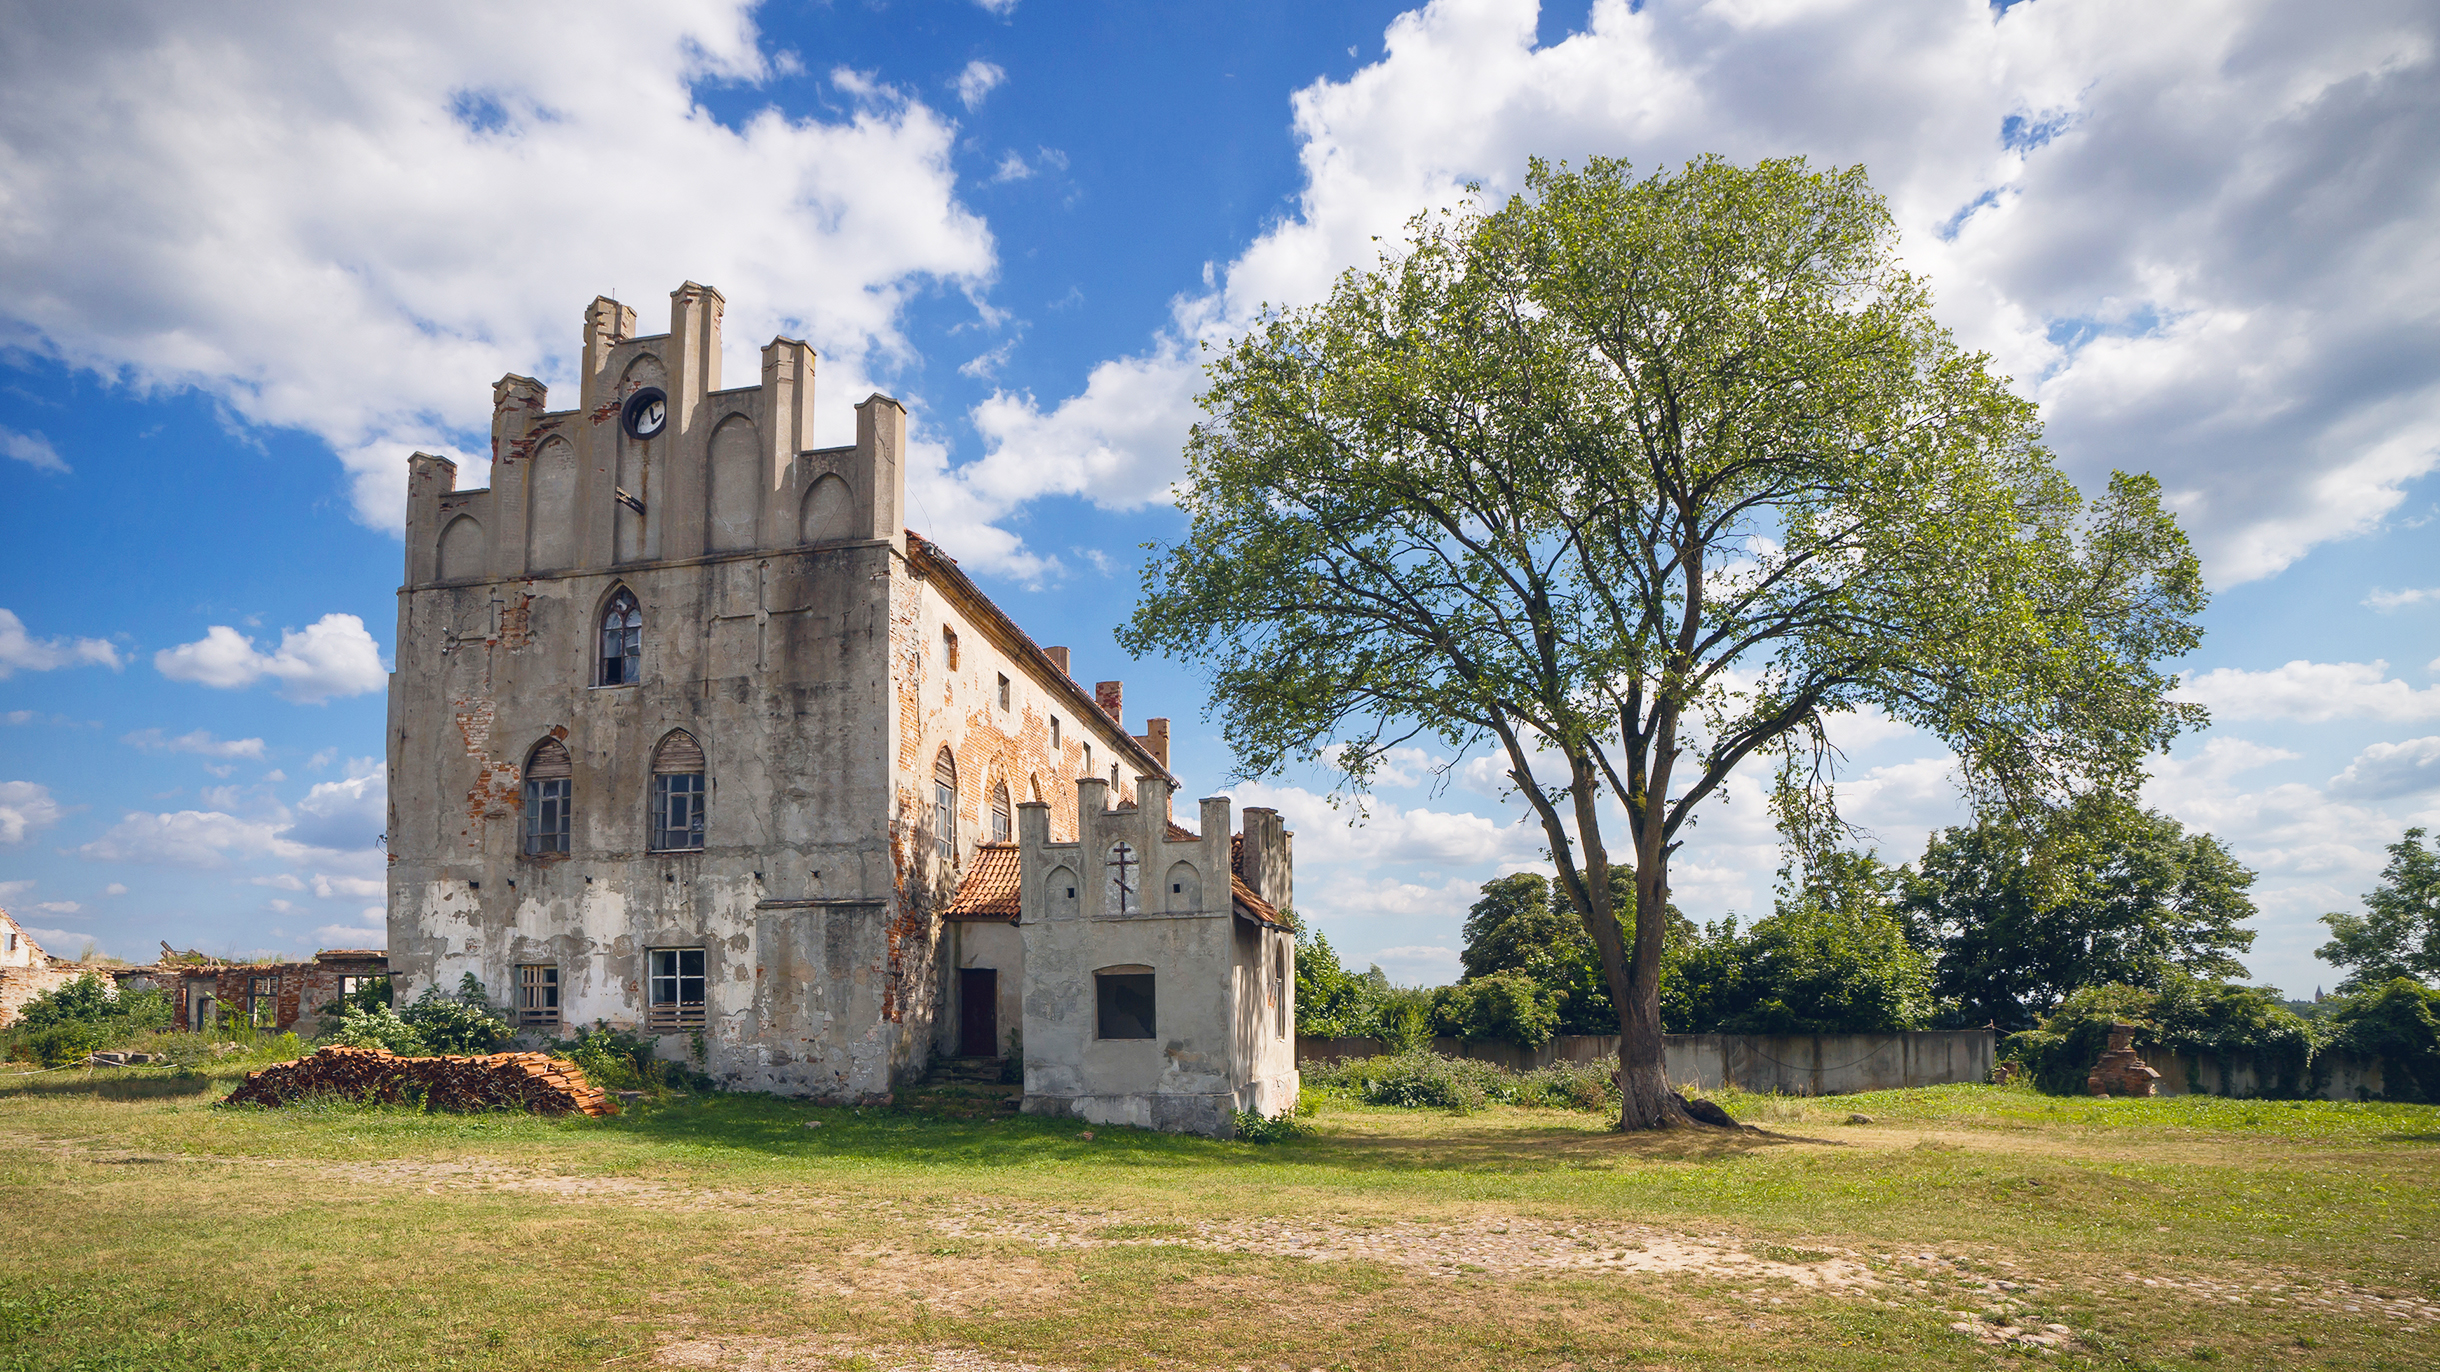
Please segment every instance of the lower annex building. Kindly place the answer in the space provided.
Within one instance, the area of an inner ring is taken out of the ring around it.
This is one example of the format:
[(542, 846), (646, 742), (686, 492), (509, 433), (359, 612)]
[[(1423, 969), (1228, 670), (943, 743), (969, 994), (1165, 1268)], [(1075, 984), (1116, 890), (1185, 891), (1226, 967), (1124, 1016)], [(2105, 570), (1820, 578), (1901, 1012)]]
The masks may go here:
[(585, 312), (577, 405), (553, 411), (542, 383), (512, 374), (495, 384), (490, 488), (459, 491), (449, 459), (413, 456), (388, 727), (389, 967), (402, 997), (473, 975), (538, 1035), (604, 1022), (660, 1036), (664, 1055), (695, 1058), (726, 1087), (870, 1101), (923, 1074), (933, 1056), (1020, 1056), (1027, 1111), (1223, 1134), (1238, 1110), (1276, 1115), (1295, 1099), (1291, 838), (1272, 811), (1249, 809), (1236, 836), (1227, 798), (1201, 800), (1193, 830), (1172, 821), (1167, 720), (1125, 729), (1119, 682), (1086, 690), (1069, 676), (1065, 649), (1038, 647), (936, 546), (903, 527), (905, 410), (885, 395), (859, 403), (853, 445), (811, 448), (815, 352), (787, 337), (765, 346), (757, 385), (721, 387), (721, 295), (691, 282), (672, 293), (669, 332), (638, 336), (632, 308), (602, 297)]

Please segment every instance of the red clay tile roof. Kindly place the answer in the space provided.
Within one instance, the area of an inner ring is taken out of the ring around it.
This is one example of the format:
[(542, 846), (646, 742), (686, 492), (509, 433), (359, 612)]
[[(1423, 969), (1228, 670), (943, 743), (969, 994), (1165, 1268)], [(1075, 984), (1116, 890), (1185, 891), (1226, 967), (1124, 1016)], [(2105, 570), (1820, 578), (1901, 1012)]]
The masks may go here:
[(1018, 848), (1014, 843), (978, 843), (973, 863), (944, 914), (944, 918), (973, 920), (994, 919), (1017, 920), (1021, 910), (1021, 875)]

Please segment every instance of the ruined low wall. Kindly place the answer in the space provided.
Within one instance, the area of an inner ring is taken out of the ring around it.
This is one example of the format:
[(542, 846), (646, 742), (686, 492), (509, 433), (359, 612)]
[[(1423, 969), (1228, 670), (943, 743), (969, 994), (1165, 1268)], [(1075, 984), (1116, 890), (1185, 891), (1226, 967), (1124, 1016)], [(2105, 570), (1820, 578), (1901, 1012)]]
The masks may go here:
[[(1868, 1034), (1786, 1035), (1665, 1035), (1666, 1071), (1670, 1081), (1709, 1090), (1731, 1085), (1746, 1091), (1817, 1095), (1988, 1081), (1995, 1059), (1996, 1035), (1989, 1029)], [(1491, 1061), (1516, 1071), (1530, 1070), (1559, 1062), (1599, 1062), (1616, 1057), (1617, 1036), (1564, 1036), (1531, 1050), (1502, 1042), (1435, 1038), (1433, 1050), (1449, 1055)], [(1299, 1037), (1299, 1063), (1376, 1056), (1384, 1050), (1378, 1039)]]

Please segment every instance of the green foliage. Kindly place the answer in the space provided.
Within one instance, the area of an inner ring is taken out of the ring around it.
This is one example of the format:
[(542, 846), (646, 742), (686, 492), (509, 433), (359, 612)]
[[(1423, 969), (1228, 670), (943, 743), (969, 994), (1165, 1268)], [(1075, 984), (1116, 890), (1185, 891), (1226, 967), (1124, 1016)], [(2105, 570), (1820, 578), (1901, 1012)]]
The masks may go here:
[(1249, 1111), (1234, 1112), (1235, 1137), (1240, 1141), (1261, 1145), (1291, 1142), (1313, 1135), (1313, 1127), (1291, 1111), (1271, 1118)]
[(2388, 1100), (2440, 1104), (2440, 993), (2404, 976), (2346, 997), (2327, 1017), (2332, 1028), (2331, 1046), (2383, 1059), (2384, 1095)]
[(2177, 820), (2113, 794), (2091, 794), (2025, 824), (1996, 813), (1970, 828), (1948, 828), (1929, 842), (1920, 866), (1905, 879), (1907, 917), (1937, 951), (1934, 991), (1955, 1006), (1952, 1023), (2026, 1029), (2081, 988), (2114, 983), (2158, 989), (2181, 977), (2220, 979), (2246, 975), (2235, 954), (2251, 948), (2255, 933), (2240, 926), (2257, 912), (2248, 894), (2255, 877), (2208, 833), (2188, 834)]
[(368, 1007), (351, 1000), (338, 1003), (337, 1024), (325, 1041), (336, 1046), (384, 1049), (400, 1056), (418, 1056), (429, 1051), (421, 1034), (385, 1002)]
[(481, 982), (471, 973), (466, 973), (455, 997), (442, 994), (437, 986), (429, 987), (398, 1017), (416, 1034), (428, 1052), (439, 1054), (486, 1054), (499, 1050), (515, 1035), (504, 1014), (491, 1004)]
[(1531, 1049), (1549, 1041), (1560, 1026), (1560, 993), (1523, 972), (1503, 971), (1470, 978), (1455, 986), (1441, 988), (1435, 993), (1431, 1025), (1438, 1034), (1466, 1039), (1503, 1041)]
[(157, 1032), (168, 1027), (174, 1014), (167, 996), (156, 990), (121, 990), (112, 978), (89, 972), (30, 999), (21, 1007), (18, 1020), (0, 1035), (0, 1056), (56, 1067), (77, 1064), (92, 1052), (114, 1048), (139, 1035)]
[(579, 1030), (573, 1037), (551, 1046), (551, 1054), (579, 1065), (590, 1083), (606, 1090), (640, 1090), (659, 1094), (675, 1088), (709, 1089), (711, 1078), (682, 1064), (656, 1058), (656, 1039), (596, 1022), (594, 1028)]
[[(1265, 316), (1211, 363), (1179, 500), (1189, 532), (1148, 559), (1123, 646), (1206, 665), (1230, 747), (1254, 776), (1323, 754), (1361, 789), (1388, 753), (1419, 734), (1495, 754), (1543, 828), (1566, 899), (1621, 976), (1608, 992), (1638, 1025), (1658, 1019), (1669, 865), (1693, 814), (1754, 754), (1824, 753), (1826, 717), (1870, 704), (1951, 744), (1978, 799), (2053, 797), (2138, 776), (2143, 758), (2201, 719), (2155, 664), (2193, 646), (2203, 594), (2198, 565), (2149, 477), (2119, 476), (2089, 504), (2041, 449), (2035, 408), (1937, 325), (1926, 288), (1897, 265), (1895, 222), (1858, 167), (1818, 173), (1797, 158), (1741, 167), (1712, 157), (1642, 180), (1617, 160), (1530, 168), (1527, 193), (1499, 208), (1415, 219), (1405, 250), (1341, 278), (1325, 302)], [(1612, 853), (1638, 873), (1636, 910), (1622, 920), (1607, 877)], [(1631, 1063), (1640, 1109), (1658, 1109), (1659, 1061)], [(1600, 832), (1605, 797), (1627, 812), (1619, 843)]]
[(1600, 1112), (1614, 1107), (1618, 1096), (1606, 1064), (1560, 1063), (1520, 1074), (1478, 1059), (1454, 1058), (1420, 1049), (1306, 1067), (1302, 1075), (1309, 1089), (1341, 1091), (1369, 1104), (1411, 1108), (1439, 1108), (1467, 1114), (1495, 1103)]
[(2337, 966), (2351, 969), (2341, 991), (2371, 990), (2401, 977), (2440, 981), (2440, 839), (2427, 848), (2422, 843), (2427, 831), (2417, 826), (2388, 848), (2389, 859), (2378, 887), (2364, 897), (2366, 914), (2332, 913), (2322, 916), (2333, 937), (2316, 955)]
[(2087, 1076), (2106, 1049), (2111, 1024), (2128, 1023), (2138, 1027), (2133, 1042), (2137, 1050), (2217, 1057), (2223, 1079), (2195, 1085), (2222, 1095), (2235, 1095), (2233, 1069), (2249, 1065), (2255, 1073), (2256, 1095), (2290, 1100), (2315, 1090), (2312, 1066), (2317, 1047), (2313, 1025), (2284, 1006), (2275, 989), (2230, 985), (2174, 975), (2158, 988), (2114, 983), (2081, 988), (2070, 994), (2036, 1029), (2013, 1034), (2003, 1043), (2003, 1056), (2024, 1066), (2039, 1090), (2058, 1095), (2083, 1095)]
[(1295, 999), (1296, 1033), (1301, 1036), (1338, 1037), (1369, 1037), (1378, 1029), (1378, 1001), (1387, 981), (1351, 972), (1340, 963), (1325, 934), (1299, 926), (1295, 934)]

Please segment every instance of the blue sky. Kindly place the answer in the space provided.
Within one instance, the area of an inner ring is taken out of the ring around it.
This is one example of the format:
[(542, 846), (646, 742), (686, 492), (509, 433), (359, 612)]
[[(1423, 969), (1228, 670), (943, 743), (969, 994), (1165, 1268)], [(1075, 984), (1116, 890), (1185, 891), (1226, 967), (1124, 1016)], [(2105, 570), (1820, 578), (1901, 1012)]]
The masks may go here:
[[(404, 454), (453, 451), (480, 482), (491, 382), (508, 370), (566, 382), (585, 302), (613, 291), (645, 313), (687, 278), (724, 291), (732, 381), (775, 332), (815, 342), (823, 442), (848, 434), (853, 400), (882, 388), (914, 411), (911, 523), (947, 546), (1042, 642), (1073, 644), (1080, 679), (1125, 678), (1129, 720), (1168, 714), (1187, 788), (1281, 806), (1299, 833), (1299, 902), (1350, 958), (1416, 981), (1453, 976), (1461, 913), (1480, 881), (1535, 863), (1539, 845), (1472, 761), (1417, 751), (1352, 829), (1320, 772), (1236, 784), (1193, 675), (1116, 649), (1145, 542), (1180, 530), (1165, 498), (1197, 385), (1196, 354), (1271, 304), (1313, 301), (1417, 210), (1518, 185), (1527, 158), (1805, 155), (1869, 168), (1948, 324), (2042, 404), (2061, 464), (2091, 490), (2115, 467), (2158, 473), (2203, 555), (2215, 596), (2187, 689), (2216, 719), (2157, 766), (2151, 801), (2222, 836), (2261, 876), (2256, 973), (2295, 992), (2336, 978), (2312, 959), (2321, 911), (2352, 907), (2408, 824), (2440, 824), (2440, 321), (2438, 20), (2417, 4), (1881, 5), (1855, 0), (1576, 6), (1465, 0), (1426, 5), (677, 4), (184, 7), (0, 5), (0, 661), (0, 902), (57, 951), (304, 950), (380, 941), (382, 673), (392, 654)], [(1958, 815), (1943, 753), (1920, 735), (1856, 719), (1842, 798), (1896, 859)], [(1709, 814), (1677, 869), (1679, 903), (1699, 918), (1766, 911), (1777, 853), (1751, 784)]]

